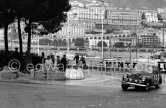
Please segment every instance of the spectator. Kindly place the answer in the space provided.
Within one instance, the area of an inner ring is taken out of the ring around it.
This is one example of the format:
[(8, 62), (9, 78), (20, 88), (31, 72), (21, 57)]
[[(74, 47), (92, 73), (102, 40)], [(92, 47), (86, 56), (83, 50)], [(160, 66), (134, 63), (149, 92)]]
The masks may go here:
[(45, 63), (45, 55), (43, 51), (41, 56), (42, 60), (42, 63)]
[(75, 61), (76, 59), (76, 65), (80, 64), (79, 63), (79, 55), (77, 53), (74, 58)]
[(85, 58), (82, 54), (82, 58), (81, 56), (80, 61), (81, 61), (83, 66), (86, 66), (86, 63)]
[(61, 62), (63, 65), (63, 71), (65, 72), (66, 71), (67, 63), (66, 55), (63, 55), (63, 59), (62, 57)]
[[(45, 64), (47, 67), (46, 68), (50, 67), (51, 66), (53, 65), (50, 55), (49, 57), (48, 55), (46, 61), (45, 59)], [(50, 68), (49, 70), (47, 69), (47, 71), (50, 71)]]
[(54, 65), (55, 62), (55, 59), (53, 54), (51, 53), (50, 57)]
[(57, 66), (61, 63), (60, 56), (57, 56)]

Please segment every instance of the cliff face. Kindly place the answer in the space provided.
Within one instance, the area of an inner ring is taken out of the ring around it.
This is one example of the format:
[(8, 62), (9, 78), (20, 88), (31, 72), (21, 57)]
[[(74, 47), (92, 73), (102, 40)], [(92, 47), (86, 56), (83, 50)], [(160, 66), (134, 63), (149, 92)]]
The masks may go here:
[[(151, 9), (156, 10), (158, 8), (162, 8), (164, 5), (164, 3), (166, 7), (166, 5), (165, 0), (103, 0), (106, 2), (110, 4), (113, 4), (113, 6), (122, 8), (126, 7), (130, 7), (132, 9), (143, 9), (144, 7), (144, 10), (146, 6), (148, 8), (146, 9)], [(84, 0), (69, 0), (72, 1), (80, 1), (80, 2)], [(100, 1), (102, 0), (98, 0)]]

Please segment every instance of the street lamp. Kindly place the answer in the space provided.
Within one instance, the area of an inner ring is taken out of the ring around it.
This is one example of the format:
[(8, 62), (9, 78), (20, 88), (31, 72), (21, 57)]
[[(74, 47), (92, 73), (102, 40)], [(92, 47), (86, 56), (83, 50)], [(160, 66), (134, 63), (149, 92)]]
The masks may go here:
[(104, 48), (103, 50), (104, 45), (103, 41), (104, 35), (103, 27), (104, 29), (103, 25), (104, 21), (104, 1), (100, 1), (102, 2), (102, 19), (101, 17), (102, 21), (102, 62), (104, 59)]
[(67, 21), (68, 25), (67, 29), (68, 29), (68, 33), (67, 31), (68, 35), (67, 41), (68, 39), (67, 44), (68, 44), (67, 49), (67, 54), (69, 54), (69, 39), (70, 35), (69, 37), (70, 33), (69, 34), (70, 30), (69, 29), (70, 29), (69, 22), (69, 17), (68, 15)]
[(163, 22), (163, 46), (161, 50), (162, 50), (162, 54), (161, 59), (164, 59), (165, 45), (165, 42), (164, 44), (165, 40), (165, 35), (164, 37), (165, 33), (164, 31), (165, 23), (163, 20), (162, 24)]
[(71, 15), (73, 15), (73, 19), (75, 19), (77, 15), (76, 13), (74, 14), (73, 14), (70, 12), (68, 12), (68, 13), (67, 17), (68, 15), (67, 22), (67, 26), (68, 24), (67, 29), (68, 29), (67, 32), (68, 35), (67, 40), (68, 40), (67, 45), (68, 43), (67, 50), (67, 54), (69, 54), (69, 52), (70, 48), (69, 50), (70, 45), (68, 44), (70, 44), (69, 40), (70, 36), (70, 21)]

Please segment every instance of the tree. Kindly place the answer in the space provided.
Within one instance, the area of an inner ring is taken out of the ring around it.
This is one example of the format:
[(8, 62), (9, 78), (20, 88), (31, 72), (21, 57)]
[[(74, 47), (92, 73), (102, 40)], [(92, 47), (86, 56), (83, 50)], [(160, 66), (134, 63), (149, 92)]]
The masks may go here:
[[(102, 47), (102, 41), (99, 41), (97, 44), (98, 47)], [(108, 47), (107, 43), (104, 41), (103, 42), (103, 47)]]
[(114, 44), (114, 47), (120, 48), (124, 48), (124, 42), (118, 42)]
[(4, 28), (4, 37), (5, 51), (8, 52), (8, 28), (9, 24), (13, 23), (15, 19), (14, 12), (11, 8), (10, 5), (10, 1), (8, 0), (1, 0), (0, 3), (0, 27), (3, 28)]
[(84, 47), (85, 41), (83, 38), (77, 38), (76, 37), (75, 46), (80, 47)]
[(143, 11), (141, 18), (143, 20), (147, 19), (146, 18), (145, 13)]
[[(13, 2), (14, 3), (18, 5), (13, 5), (14, 9), (17, 14), (18, 19), (23, 18), (25, 19), (25, 22), (26, 26), (24, 30), (28, 33), (28, 38), (27, 51), (30, 52), (31, 46), (31, 35), (32, 29), (36, 29), (39, 27), (34, 27), (31, 25), (35, 24), (38, 24), (38, 26), (43, 26), (43, 29), (41, 29), (40, 33), (44, 34), (53, 33), (57, 32), (63, 26), (62, 23), (66, 21), (67, 14), (65, 12), (69, 11), (70, 7), (69, 2), (69, 0), (19, 0), (21, 1), (16, 0), (12, 0)], [(16, 7), (20, 7), (18, 8)], [(21, 10), (20, 8), (21, 7)]]
[(23, 52), (22, 41), (22, 31), (20, 26), (22, 26), (20, 24), (23, 19), (23, 14), (22, 14), (25, 8), (26, 7), (24, 7), (26, 2), (24, 1), (26, 0), (19, 1), (21, 0), (17, 1), (19, 0), (10, 0), (11, 8), (14, 12), (15, 16), (17, 20), (16, 19), (17, 25), (17, 31), (18, 29), (17, 34), (18, 32), (19, 45), (20, 49), (19, 47), (20, 51), (21, 54)]

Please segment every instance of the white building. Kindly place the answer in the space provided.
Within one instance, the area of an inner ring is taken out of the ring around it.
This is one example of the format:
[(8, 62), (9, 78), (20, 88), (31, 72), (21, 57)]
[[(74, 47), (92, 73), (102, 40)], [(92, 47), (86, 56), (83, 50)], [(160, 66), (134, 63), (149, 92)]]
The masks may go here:
[(158, 23), (159, 21), (158, 22), (157, 12), (145, 12), (146, 21), (150, 23)]
[(69, 35), (69, 37), (73, 37), (78, 36), (79, 37), (80, 36), (84, 36), (85, 34), (86, 28), (84, 23), (80, 23), (76, 21), (69, 21), (69, 27), (67, 23), (63, 26), (61, 30), (57, 32), (57, 35), (61, 36), (66, 37)]

